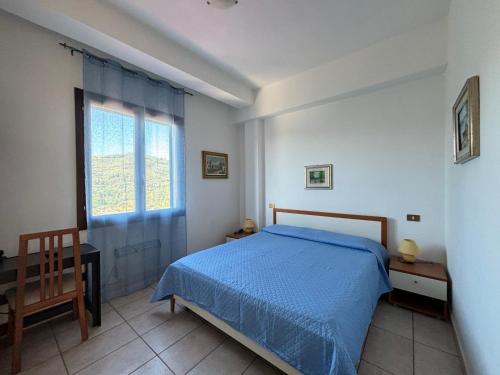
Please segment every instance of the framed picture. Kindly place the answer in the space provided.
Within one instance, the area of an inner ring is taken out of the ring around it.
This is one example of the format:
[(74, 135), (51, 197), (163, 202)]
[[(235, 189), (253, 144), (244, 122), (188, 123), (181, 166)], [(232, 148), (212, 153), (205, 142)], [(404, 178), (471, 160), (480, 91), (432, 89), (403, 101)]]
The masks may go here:
[(459, 96), (453, 108), (454, 128), (454, 162), (457, 164), (462, 164), (480, 155), (480, 103), (479, 80), (479, 76), (475, 76), (468, 79)]
[(228, 154), (206, 151), (202, 151), (202, 170), (203, 178), (228, 178)]
[(305, 166), (305, 189), (333, 189), (333, 164), (328, 164), (324, 165)]

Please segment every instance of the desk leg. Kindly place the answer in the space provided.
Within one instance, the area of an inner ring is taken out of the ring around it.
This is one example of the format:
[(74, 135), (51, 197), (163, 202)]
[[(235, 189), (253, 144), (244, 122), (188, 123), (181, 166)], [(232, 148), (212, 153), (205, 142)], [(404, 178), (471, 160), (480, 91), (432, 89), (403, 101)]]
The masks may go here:
[(92, 303), (89, 297), (90, 296), (89, 289), (89, 265), (92, 263), (86, 262), (85, 265), (84, 284), (85, 282), (84, 298), (86, 309), (90, 310), (89, 306), (90, 308), (92, 305)]
[(100, 268), (100, 255), (98, 255), (91, 261), (92, 269), (92, 309), (91, 313), (93, 318), (93, 326), (101, 326), (101, 291)]

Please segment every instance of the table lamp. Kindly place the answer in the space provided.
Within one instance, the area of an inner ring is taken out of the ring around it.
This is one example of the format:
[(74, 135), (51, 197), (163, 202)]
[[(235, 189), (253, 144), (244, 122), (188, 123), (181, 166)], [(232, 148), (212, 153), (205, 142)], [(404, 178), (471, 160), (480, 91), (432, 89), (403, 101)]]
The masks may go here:
[(414, 263), (416, 260), (416, 258), (421, 252), (415, 241), (410, 239), (405, 239), (400, 243), (398, 251), (402, 256), (403, 261), (409, 263)]
[(249, 233), (253, 233), (255, 228), (255, 224), (253, 220), (249, 218), (246, 218), (243, 223), (243, 228), (244, 232)]

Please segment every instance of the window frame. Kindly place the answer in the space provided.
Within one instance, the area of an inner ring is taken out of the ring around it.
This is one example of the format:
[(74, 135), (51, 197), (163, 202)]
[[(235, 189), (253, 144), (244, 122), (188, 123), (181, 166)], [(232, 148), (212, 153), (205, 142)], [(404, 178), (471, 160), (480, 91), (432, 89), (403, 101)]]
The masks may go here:
[[(88, 229), (86, 200), (85, 151), (85, 103), (84, 90), (76, 87), (74, 88), (75, 110), (75, 128), (76, 150), (76, 199), (77, 225), (80, 230), (84, 230)], [(146, 155), (140, 155), (136, 151), (137, 145), (134, 145), (134, 150), (136, 166), (139, 170), (140, 181), (135, 181), (135, 190), (136, 202), (134, 211), (121, 213), (98, 215), (92, 216), (96, 223), (105, 222), (107, 218), (124, 216), (133, 221), (135, 217), (139, 219), (144, 213), (153, 218), (158, 217), (163, 213), (170, 210), (174, 213), (174, 208), (172, 205), (173, 193), (172, 170), (173, 162), (172, 158), (173, 136), (173, 125), (165, 121), (165, 126), (169, 126), (169, 199), (170, 207), (151, 210), (146, 210), (146, 164), (145, 159)], [(141, 124), (145, 124), (147, 120), (161, 124), (162, 121), (155, 120), (153, 116), (149, 113), (145, 116), (138, 111), (134, 110), (135, 105), (130, 105), (130, 109), (136, 115), (135, 128), (135, 142), (144, 142), (144, 129), (140, 130)], [(174, 115), (174, 122), (179, 121), (183, 123), (183, 119)], [(128, 107), (127, 103), (121, 102), (126, 107)], [(100, 96), (96, 94), (96, 99)]]
[(77, 227), (81, 230), (87, 230), (86, 201), (85, 170), (84, 130), (84, 93), (82, 89), (74, 87), (75, 111), (75, 128), (76, 150), (76, 197)]

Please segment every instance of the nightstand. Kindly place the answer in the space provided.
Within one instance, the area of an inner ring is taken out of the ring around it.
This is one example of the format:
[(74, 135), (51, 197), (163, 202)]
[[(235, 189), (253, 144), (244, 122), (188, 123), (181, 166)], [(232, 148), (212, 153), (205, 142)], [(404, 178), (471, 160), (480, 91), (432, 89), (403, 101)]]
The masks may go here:
[(396, 256), (391, 256), (389, 270), (389, 276), (394, 289), (389, 296), (389, 303), (413, 310), (422, 313), (447, 320), (449, 319), (448, 302), (448, 278), (444, 266), (438, 263), (419, 261), (412, 264), (403, 262)]
[(251, 235), (255, 233), (255, 232), (250, 233), (242, 232), (233, 232), (235, 233), (226, 234), (226, 243), (246, 237)]

